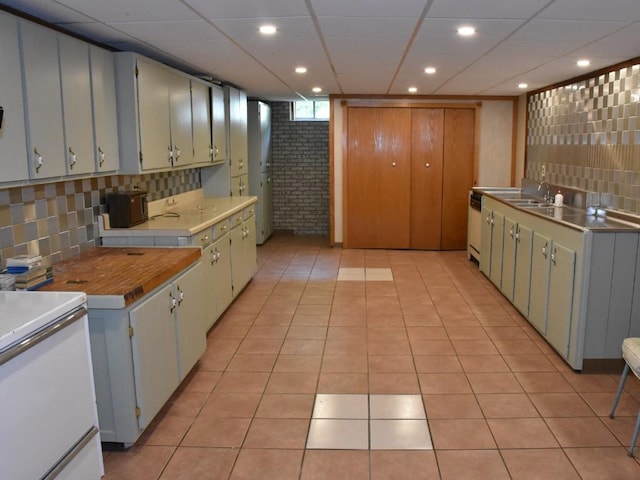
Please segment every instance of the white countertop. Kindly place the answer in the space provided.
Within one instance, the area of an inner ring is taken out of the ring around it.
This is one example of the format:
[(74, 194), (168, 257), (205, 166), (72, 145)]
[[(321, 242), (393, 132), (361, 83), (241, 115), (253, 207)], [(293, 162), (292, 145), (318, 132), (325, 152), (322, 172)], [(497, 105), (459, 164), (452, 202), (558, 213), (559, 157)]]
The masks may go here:
[[(192, 236), (257, 202), (257, 197), (253, 196), (218, 197), (199, 197), (195, 195), (182, 195), (174, 197), (179, 199), (176, 204), (167, 204), (167, 198), (160, 201), (150, 202), (149, 207), (150, 218), (147, 222), (130, 228), (109, 228), (100, 221), (99, 226), (99, 233), (100, 237), (142, 236)], [(158, 203), (163, 203), (162, 208), (158, 207)], [(156, 216), (164, 214), (170, 216)]]
[(25, 291), (1, 291), (0, 296), (0, 350), (23, 339), (37, 330), (86, 302), (86, 294), (79, 292), (47, 292)]

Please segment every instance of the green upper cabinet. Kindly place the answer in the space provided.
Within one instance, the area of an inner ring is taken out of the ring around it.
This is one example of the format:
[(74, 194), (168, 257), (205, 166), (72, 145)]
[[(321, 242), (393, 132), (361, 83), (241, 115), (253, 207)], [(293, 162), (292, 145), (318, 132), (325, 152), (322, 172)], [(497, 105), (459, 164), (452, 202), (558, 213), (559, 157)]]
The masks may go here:
[(25, 123), (18, 32), (18, 20), (14, 16), (0, 12), (0, 73), (0, 106), (4, 112), (0, 126), (0, 182), (24, 181), (29, 177), (27, 161)]
[(19, 20), (21, 54), (23, 70), (23, 80), (26, 122), (29, 175), (30, 179), (41, 179), (64, 176), (66, 172), (66, 162), (59, 62), (57, 32), (31, 22)]
[(119, 165), (116, 100), (114, 59), (111, 52), (96, 46), (90, 45), (90, 58), (93, 110), (95, 171), (100, 172), (106, 172), (118, 170)]
[(91, 173), (95, 170), (92, 108), (89, 45), (77, 39), (64, 35), (58, 35), (58, 44), (61, 80), (65, 139), (66, 171), (68, 175), (86, 174)]
[[(118, 93), (118, 137), (120, 145), (121, 173), (136, 173), (167, 170), (211, 162), (211, 114), (209, 106), (209, 85), (171, 68), (133, 53), (124, 52), (115, 54), (116, 74), (116, 86)], [(196, 93), (192, 96), (192, 86), (198, 82)]]

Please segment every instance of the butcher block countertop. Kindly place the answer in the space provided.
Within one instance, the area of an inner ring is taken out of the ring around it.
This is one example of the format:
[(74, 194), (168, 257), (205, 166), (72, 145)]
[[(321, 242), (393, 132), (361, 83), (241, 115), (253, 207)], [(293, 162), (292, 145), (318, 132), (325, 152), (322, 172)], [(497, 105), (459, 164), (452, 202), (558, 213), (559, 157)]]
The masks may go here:
[(95, 247), (85, 251), (77, 256), (53, 265), (54, 281), (38, 290), (42, 291), (85, 292), (89, 308), (119, 309), (128, 306), (167, 281), (198, 260), (202, 254), (200, 248)]

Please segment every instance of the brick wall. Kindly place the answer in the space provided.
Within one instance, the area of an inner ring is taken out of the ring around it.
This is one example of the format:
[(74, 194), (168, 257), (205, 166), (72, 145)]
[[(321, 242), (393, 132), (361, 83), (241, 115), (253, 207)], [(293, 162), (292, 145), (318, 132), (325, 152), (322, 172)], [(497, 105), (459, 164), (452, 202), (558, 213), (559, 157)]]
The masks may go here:
[(297, 234), (314, 234), (329, 235), (329, 123), (320, 121), (295, 122), (290, 120), (290, 104), (286, 102), (272, 102), (272, 147), (273, 209), (274, 229), (292, 231)]

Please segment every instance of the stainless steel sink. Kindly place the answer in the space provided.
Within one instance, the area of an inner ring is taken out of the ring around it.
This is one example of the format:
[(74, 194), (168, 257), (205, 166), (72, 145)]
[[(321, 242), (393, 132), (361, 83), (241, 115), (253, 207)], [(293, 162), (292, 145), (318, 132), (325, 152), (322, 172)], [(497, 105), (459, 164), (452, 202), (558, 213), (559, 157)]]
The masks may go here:
[(519, 198), (509, 199), (505, 199), (508, 203), (518, 207), (528, 208), (529, 207), (550, 206), (550, 204), (544, 200), (529, 198)]

